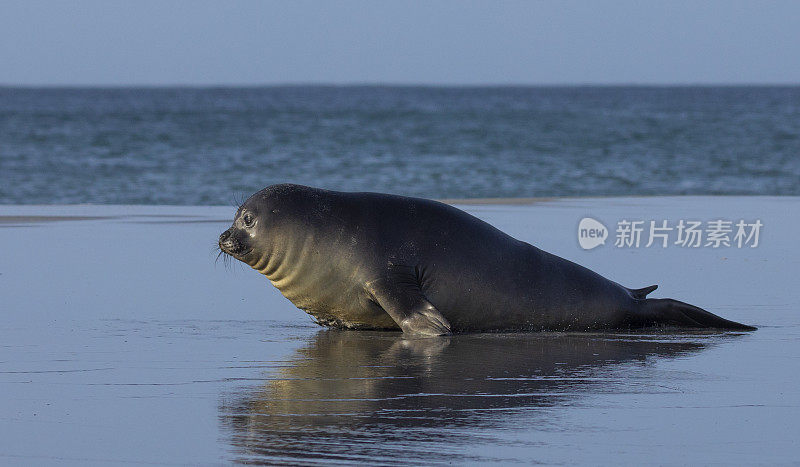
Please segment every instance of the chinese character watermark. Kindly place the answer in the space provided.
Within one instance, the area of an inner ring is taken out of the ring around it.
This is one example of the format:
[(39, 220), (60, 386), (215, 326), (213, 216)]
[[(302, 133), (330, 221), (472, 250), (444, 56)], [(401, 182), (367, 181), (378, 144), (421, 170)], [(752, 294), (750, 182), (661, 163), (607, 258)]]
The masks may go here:
[[(622, 219), (616, 223), (614, 246), (618, 248), (666, 248), (672, 246), (683, 248), (693, 248), (708, 247), (716, 249), (721, 248), (757, 248), (763, 224), (759, 218), (751, 222), (741, 219), (737, 222), (720, 219), (707, 221), (679, 219), (676, 223), (665, 220), (634, 220)], [(581, 247), (588, 250), (604, 244), (610, 230), (598, 220), (587, 217), (580, 221), (578, 231), (578, 239)]]

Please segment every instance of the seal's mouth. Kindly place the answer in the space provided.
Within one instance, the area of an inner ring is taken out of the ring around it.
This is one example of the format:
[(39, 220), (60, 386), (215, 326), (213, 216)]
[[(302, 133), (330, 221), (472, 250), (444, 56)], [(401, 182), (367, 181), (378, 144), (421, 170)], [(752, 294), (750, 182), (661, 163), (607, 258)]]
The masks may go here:
[(222, 243), (222, 241), (219, 245), (220, 249), (222, 252), (235, 258), (241, 260), (248, 254), (252, 251), (252, 248), (246, 248), (240, 244), (234, 242), (230, 242)]
[(228, 247), (230, 246), (219, 245), (222, 252), (239, 260), (244, 261), (244, 257), (246, 257), (251, 251), (252, 253), (252, 248), (247, 249), (240, 246)]

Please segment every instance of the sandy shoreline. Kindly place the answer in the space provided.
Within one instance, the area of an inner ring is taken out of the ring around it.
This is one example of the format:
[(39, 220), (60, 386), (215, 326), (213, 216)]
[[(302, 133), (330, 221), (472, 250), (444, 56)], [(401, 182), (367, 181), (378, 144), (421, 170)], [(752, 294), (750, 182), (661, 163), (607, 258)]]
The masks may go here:
[[(205, 216), (210, 212), (235, 212), (236, 206), (216, 205), (133, 205), (89, 204), (7, 205), (0, 204), (0, 222), (10, 223), (21, 222), (45, 222), (67, 220), (95, 220), (107, 218), (134, 217), (183, 217), (188, 218)], [(743, 196), (733, 195), (717, 196), (707, 195), (665, 196), (656, 195), (628, 197), (622, 196), (600, 197), (549, 197), (537, 198), (531, 197), (509, 198), (479, 198), (437, 199), (441, 202), (457, 206), (509, 206), (560, 205), (566, 203), (585, 202), (602, 206), (604, 201), (610, 204), (653, 203), (679, 203), (727, 202), (735, 204), (740, 200), (757, 201), (761, 203), (779, 202), (792, 204), (800, 203), (800, 196)]]

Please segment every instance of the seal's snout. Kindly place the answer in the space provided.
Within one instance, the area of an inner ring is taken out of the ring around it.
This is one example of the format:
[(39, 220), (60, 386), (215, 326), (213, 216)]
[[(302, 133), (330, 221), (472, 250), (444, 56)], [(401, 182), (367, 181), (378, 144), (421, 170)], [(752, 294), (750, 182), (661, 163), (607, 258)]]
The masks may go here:
[(238, 247), (232, 235), (231, 229), (228, 229), (219, 236), (219, 246), (222, 251), (229, 254), (235, 254)]
[(234, 227), (231, 227), (220, 235), (218, 244), (221, 251), (242, 261), (246, 261), (245, 258), (252, 250), (249, 240), (243, 231)]

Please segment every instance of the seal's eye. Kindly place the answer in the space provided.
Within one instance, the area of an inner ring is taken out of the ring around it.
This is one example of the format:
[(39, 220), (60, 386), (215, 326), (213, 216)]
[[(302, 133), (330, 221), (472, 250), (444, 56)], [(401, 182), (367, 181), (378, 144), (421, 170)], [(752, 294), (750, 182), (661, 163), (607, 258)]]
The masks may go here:
[(252, 227), (255, 219), (253, 215), (249, 213), (248, 213), (243, 216), (243, 218), (244, 224), (248, 227)]

